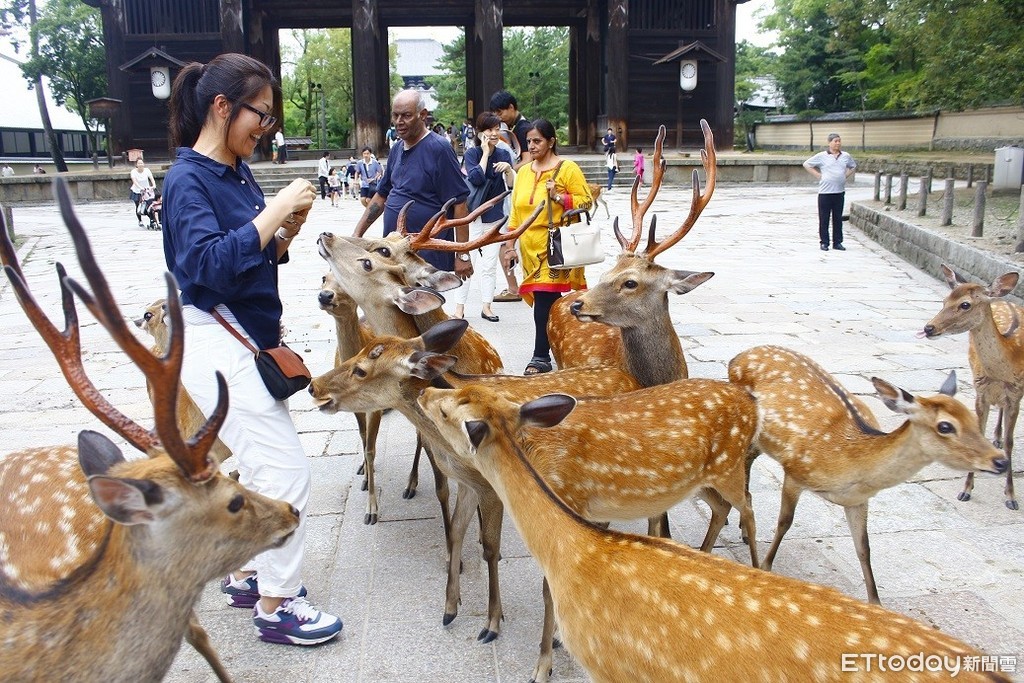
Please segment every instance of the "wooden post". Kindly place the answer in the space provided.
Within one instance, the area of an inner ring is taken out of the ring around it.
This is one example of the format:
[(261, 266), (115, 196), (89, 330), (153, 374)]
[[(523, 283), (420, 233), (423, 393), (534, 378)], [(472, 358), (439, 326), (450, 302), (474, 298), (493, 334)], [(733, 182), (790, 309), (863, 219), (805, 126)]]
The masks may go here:
[(886, 205), (890, 205), (892, 197), (892, 186), (893, 176), (891, 173), (887, 173), (885, 183), (885, 191), (884, 200)]
[(607, 125), (612, 128), (617, 137), (622, 149), (628, 149), (631, 145), (628, 128), (629, 112), (628, 92), (629, 78), (628, 59), (622, 59), (624, 55), (630, 54), (628, 13), (630, 4), (628, 0), (609, 0), (607, 9), (608, 15), (607, 37), (605, 43), (605, 50), (607, 69), (605, 84), (606, 88), (606, 112), (608, 119)]
[(926, 209), (927, 199), (929, 192), (929, 187), (924, 178), (922, 177), (918, 193), (917, 216), (922, 217), (926, 215)]
[(969, 188), (973, 186), (974, 178), (974, 165), (969, 163), (967, 173), (967, 187)]
[(879, 201), (880, 197), (880, 193), (882, 172), (877, 170), (874, 175), (873, 194), (873, 201)]
[(931, 189), (934, 172), (934, 169), (932, 165), (928, 165), (927, 170), (927, 179), (925, 192), (930, 195)]
[(940, 222), (940, 226), (947, 226), (952, 224), (952, 217), (954, 205), (954, 184), (955, 182), (953, 178), (946, 178)]
[(389, 85), (388, 80), (387, 33), (380, 20), (377, 3), (353, 0), (353, 27), (351, 32), (352, 54), (361, 56), (362, 66), (353, 70), (353, 79), (355, 127), (355, 147), (371, 146), (380, 158), (384, 144), (384, 134), (390, 115)]
[(902, 172), (900, 175), (900, 180), (897, 209), (901, 211), (906, 209), (908, 186), (909, 178), (907, 172)]
[(983, 229), (986, 194), (988, 182), (983, 180), (977, 182), (976, 188), (974, 210), (972, 228), (972, 237), (983, 237)]

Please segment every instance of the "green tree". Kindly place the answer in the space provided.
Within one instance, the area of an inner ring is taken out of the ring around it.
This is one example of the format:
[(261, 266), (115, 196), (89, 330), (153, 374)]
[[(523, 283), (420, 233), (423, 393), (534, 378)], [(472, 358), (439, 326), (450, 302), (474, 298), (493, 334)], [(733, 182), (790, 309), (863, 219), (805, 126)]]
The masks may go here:
[(764, 120), (764, 112), (745, 108), (744, 103), (752, 97), (759, 87), (757, 78), (772, 78), (776, 56), (767, 48), (757, 46), (744, 40), (736, 45), (735, 85), (736, 117), (734, 131), (736, 145), (746, 147), (748, 136), (756, 123)]
[(440, 61), (437, 65), (440, 75), (430, 78), (430, 84), (436, 89), (438, 105), (433, 113), (434, 119), (447, 125), (454, 121), (458, 127), (468, 115), (467, 108), (465, 56), (465, 35), (461, 33), (450, 43), (443, 46)]
[(87, 101), (105, 95), (107, 84), (101, 15), (99, 11), (85, 5), (79, 0), (48, 0), (32, 30), (38, 41), (38, 52), (23, 67), (23, 72), (31, 84), (44, 75), (49, 79), (50, 90), (57, 105), (67, 107), (78, 113), (89, 134), (92, 150), (99, 150), (98, 139), (99, 122), (89, 116)]
[(327, 29), (323, 30), (297, 30), (292, 32), (297, 48), (284, 50), (283, 61), (289, 68), (287, 75), (283, 75), (282, 82), (286, 130), (291, 134), (300, 133), (317, 141), (319, 136), (318, 107), (318, 93), (314, 91), (313, 84), (322, 85), (328, 147), (350, 147), (349, 140), (354, 125), (353, 112), (353, 87), (351, 49), (351, 33), (349, 29)]
[[(8, 0), (0, 5), (0, 35), (8, 35), (17, 54), (23, 46), (16, 33), (19, 29), (28, 33), (30, 37), (30, 57), (36, 57), (38, 53), (38, 35), (32, 30), (37, 20), (37, 8), (35, 0)], [(41, 75), (37, 76), (29, 86), (36, 91), (37, 102), (45, 134), (49, 144), (52, 159), (57, 171), (66, 172), (67, 166), (59, 147), (56, 135), (52, 127), (45, 98)]]

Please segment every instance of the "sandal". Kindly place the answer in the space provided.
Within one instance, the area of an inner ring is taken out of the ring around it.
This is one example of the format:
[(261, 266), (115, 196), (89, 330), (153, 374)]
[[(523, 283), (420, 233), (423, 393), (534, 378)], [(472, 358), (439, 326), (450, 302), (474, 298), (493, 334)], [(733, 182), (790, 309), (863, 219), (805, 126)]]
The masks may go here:
[(518, 293), (514, 294), (505, 289), (498, 295), (494, 296), (493, 300), (497, 302), (510, 302), (521, 301), (522, 297)]
[(552, 372), (552, 366), (551, 362), (543, 359), (533, 358), (528, 364), (524, 372), (525, 377), (539, 374)]

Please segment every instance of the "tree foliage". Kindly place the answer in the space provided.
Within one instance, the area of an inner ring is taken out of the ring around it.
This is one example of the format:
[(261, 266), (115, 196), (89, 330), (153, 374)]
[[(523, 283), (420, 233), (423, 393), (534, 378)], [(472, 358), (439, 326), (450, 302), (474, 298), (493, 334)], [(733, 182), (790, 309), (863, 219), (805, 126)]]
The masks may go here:
[(1024, 103), (1024, 4), (1017, 0), (783, 0), (775, 0), (775, 10), (761, 20), (761, 28), (778, 31), (779, 56), (773, 71), (791, 112), (799, 113), (804, 110), (843, 111), (866, 109), (956, 109), (1011, 102)]

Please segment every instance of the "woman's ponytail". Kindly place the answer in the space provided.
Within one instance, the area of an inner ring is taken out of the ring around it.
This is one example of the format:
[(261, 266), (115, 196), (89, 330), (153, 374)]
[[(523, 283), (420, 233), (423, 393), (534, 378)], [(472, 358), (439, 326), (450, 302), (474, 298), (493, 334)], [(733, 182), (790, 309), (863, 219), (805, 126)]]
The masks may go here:
[(197, 62), (192, 62), (184, 67), (174, 80), (169, 104), (170, 108), (169, 129), (172, 147), (176, 148), (180, 146), (191, 147), (198, 138), (208, 107), (208, 103), (200, 116), (198, 104), (197, 87), (205, 66)]

